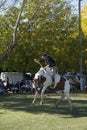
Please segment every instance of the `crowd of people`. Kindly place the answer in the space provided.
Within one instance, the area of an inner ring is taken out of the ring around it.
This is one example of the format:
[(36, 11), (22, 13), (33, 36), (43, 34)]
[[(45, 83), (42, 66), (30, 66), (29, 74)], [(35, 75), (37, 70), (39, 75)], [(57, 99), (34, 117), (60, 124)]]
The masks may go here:
[(34, 91), (34, 90), (32, 86), (32, 81), (30, 80), (22, 80), (21, 82), (17, 81), (17, 83), (13, 84), (14, 83), (10, 83), (6, 81), (2, 81), (0, 78), (0, 94), (14, 93), (25, 93), (23, 92), (28, 93), (28, 92), (33, 93)]
[[(34, 90), (32, 84), (32, 80), (33, 80), (32, 76), (28, 77), (27, 78), (27, 74), (25, 80), (20, 81), (22, 82), (17, 81), (15, 84), (11, 83), (9, 83), (9, 77), (6, 77), (8, 78), (4, 81), (3, 82), (1, 78), (0, 81), (0, 94), (7, 93), (9, 91), (13, 93), (18, 93), (22, 92), (20, 93), (27, 92), (34, 92)], [(43, 54), (39, 60), (35, 59), (34, 60), (35, 62), (41, 65), (42, 65), (43, 61), (45, 63), (45, 67), (43, 68), (47, 69), (49, 67), (52, 72), (52, 79), (54, 82), (54, 76), (57, 71), (57, 66), (54, 59), (52, 57), (45, 53), (46, 54)], [(72, 80), (72, 83), (71, 88), (76, 88), (80, 90), (80, 78), (77, 74), (74, 79), (70, 79)], [(83, 80), (86, 81), (86, 83), (84, 83), (85, 87), (85, 91), (87, 88), (87, 79)], [(87, 78), (86, 76), (85, 78)]]
[[(6, 81), (2, 81), (2, 79), (0, 79), (0, 94), (17, 93), (15, 94), (22, 93), (32, 93), (32, 95), (35, 91), (32, 84), (32, 80), (31, 80), (26, 79), (25, 81), (25, 79), (19, 82), (18, 80), (14, 85), (13, 83), (9, 83), (8, 76)], [(80, 78), (79, 80), (78, 76), (76, 76), (72, 79), (70, 76), (71, 87), (71, 91), (74, 92), (75, 91), (76, 92), (80, 91)], [(87, 91), (87, 81), (86, 83), (85, 82), (87, 79), (82, 83), (84, 83), (83, 86), (84, 84), (84, 90)]]

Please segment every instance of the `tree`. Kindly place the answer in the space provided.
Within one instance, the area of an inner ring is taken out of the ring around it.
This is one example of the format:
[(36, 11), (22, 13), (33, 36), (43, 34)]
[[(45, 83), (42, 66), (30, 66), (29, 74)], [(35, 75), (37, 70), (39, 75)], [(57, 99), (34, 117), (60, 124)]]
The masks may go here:
[[(16, 45), (13, 50), (9, 58), (3, 64), (3, 68), (9, 70), (14, 71), (12, 70), (18, 71), (22, 71), (24, 72), (31, 71), (35, 72), (38, 68), (38, 65), (34, 64), (33, 58), (40, 58), (41, 54), (45, 52), (54, 57), (58, 66), (58, 71), (63, 71), (61, 72), (68, 71), (78, 71), (79, 65), (79, 51), (78, 26), (78, 16), (72, 14), (71, 5), (65, 1), (55, 0), (43, 0), (45, 1), (40, 0), (36, 0), (32, 1), (33, 0), (27, 0), (27, 3), (25, 4), (25, 8), (24, 8), (20, 19), (20, 23), (17, 29), (17, 36), (16, 34), (17, 41)], [(6, 42), (4, 47), (6, 52), (6, 50), (9, 44), (9, 40), (10, 41), (14, 40), (11, 38), (13, 33), (14, 26), (17, 18), (17, 15), (20, 9), (20, 5), (19, 8), (13, 7), (8, 10), (5, 14), (5, 18), (7, 18), (7, 21), (4, 20), (3, 24), (3, 29), (5, 33), (5, 35), (3, 32), (3, 38), (2, 42)], [(11, 37), (7, 35), (10, 32)], [(5, 41), (5, 36), (7, 40)], [(2, 18), (1, 19), (3, 22)], [(8, 27), (9, 24), (9, 29)], [(7, 43), (8, 40), (8, 45)], [(4, 52), (0, 53), (1, 54)]]
[(0, 63), (2, 63), (7, 59), (14, 48), (16, 46), (17, 42), (17, 36), (16, 35), (19, 24), (21, 15), (24, 7), (25, 5), (26, 0), (23, 0), (23, 4), (22, 5), (17, 19), (14, 30), (13, 37), (13, 42), (5, 53), (0, 59)]
[(86, 30), (87, 26), (87, 5), (85, 5), (82, 9), (82, 14), (81, 12), (82, 20), (82, 25), (83, 39), (83, 45), (82, 43), (83, 51), (83, 65), (84, 71), (87, 71), (87, 28)]

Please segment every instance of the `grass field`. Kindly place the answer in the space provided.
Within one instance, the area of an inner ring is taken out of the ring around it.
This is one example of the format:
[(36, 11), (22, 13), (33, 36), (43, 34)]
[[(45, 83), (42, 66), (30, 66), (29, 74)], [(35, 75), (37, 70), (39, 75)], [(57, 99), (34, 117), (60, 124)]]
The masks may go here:
[(46, 93), (45, 98), (44, 105), (42, 106), (39, 105), (39, 99), (36, 104), (32, 104), (32, 102), (34, 95), (19, 95), (13, 94), (15, 95), (1, 96), (0, 97), (0, 130), (87, 130), (87, 94), (72, 94), (71, 96), (73, 104), (73, 112), (71, 115), (69, 111), (69, 106), (67, 101), (66, 99), (62, 102), (58, 108), (55, 107), (55, 103), (58, 97), (59, 96), (53, 95), (47, 95)]

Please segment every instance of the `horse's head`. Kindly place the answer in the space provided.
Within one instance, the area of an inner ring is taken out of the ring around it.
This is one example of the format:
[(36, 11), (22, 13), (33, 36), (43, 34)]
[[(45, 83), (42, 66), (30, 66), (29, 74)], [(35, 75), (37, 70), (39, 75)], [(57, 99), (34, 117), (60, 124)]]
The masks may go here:
[(43, 87), (44, 82), (46, 81), (45, 72), (44, 68), (41, 67), (37, 73), (35, 75), (33, 82), (35, 88), (42, 87)]

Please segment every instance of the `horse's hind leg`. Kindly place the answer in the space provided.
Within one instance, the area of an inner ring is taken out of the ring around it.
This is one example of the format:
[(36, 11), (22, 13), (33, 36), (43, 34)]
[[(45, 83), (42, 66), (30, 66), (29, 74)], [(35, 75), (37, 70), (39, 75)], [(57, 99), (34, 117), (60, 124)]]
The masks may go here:
[(65, 93), (66, 96), (68, 100), (68, 102), (70, 106), (70, 111), (72, 114), (72, 104), (69, 94)]
[(58, 106), (62, 100), (63, 100), (65, 96), (63, 92), (61, 92), (60, 95), (61, 96), (60, 100), (57, 100), (56, 105), (57, 108)]
[(32, 103), (35, 103), (36, 100), (38, 95), (38, 91), (36, 91), (34, 98)]

